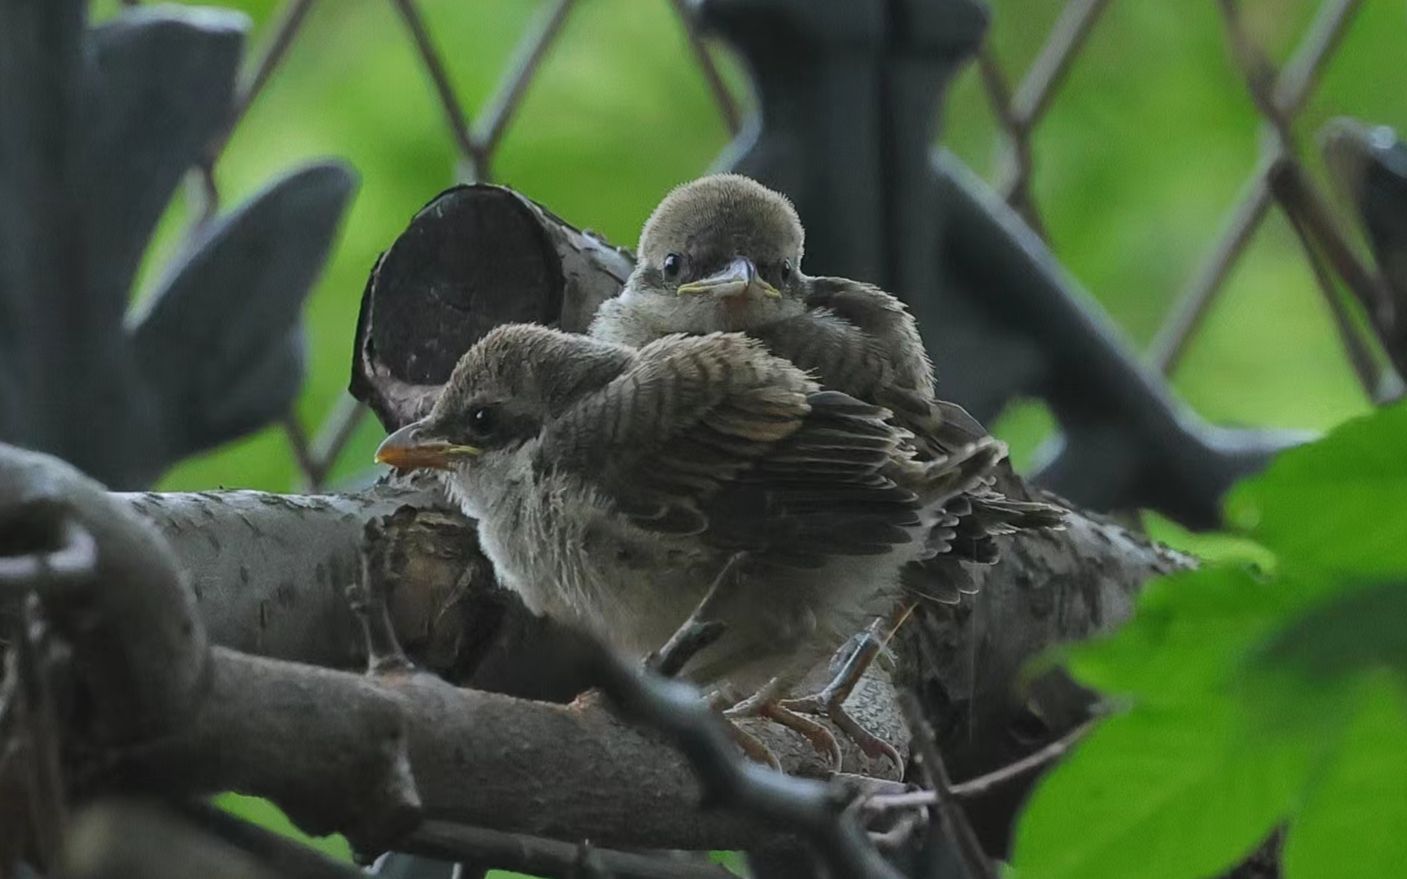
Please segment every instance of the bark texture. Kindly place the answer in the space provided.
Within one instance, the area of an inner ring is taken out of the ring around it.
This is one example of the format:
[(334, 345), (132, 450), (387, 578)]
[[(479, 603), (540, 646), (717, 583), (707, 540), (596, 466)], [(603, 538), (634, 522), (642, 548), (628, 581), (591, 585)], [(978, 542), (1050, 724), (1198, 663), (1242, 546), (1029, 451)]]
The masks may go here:
[[(366, 655), (357, 624), (342, 595), (362, 574), (357, 560), (365, 517), (390, 514), (388, 536), (397, 544), (387, 576), (388, 604), (396, 633), (418, 661), (460, 683), (522, 696), (566, 700), (590, 683), (581, 666), (582, 644), (572, 633), (526, 613), (512, 595), (498, 588), (468, 521), (437, 503), (435, 493), (383, 485), (349, 496), (288, 496), (243, 492), (118, 497), (161, 530), (200, 596), (198, 606), (216, 643), (271, 657), (348, 668)], [(1088, 636), (1126, 619), (1141, 583), (1192, 562), (1107, 521), (1072, 511), (1066, 531), (1004, 539), (1002, 563), (976, 572), (982, 592), (962, 605), (928, 609), (904, 629), (896, 646), (900, 680), (915, 685), (955, 777), (969, 778), (1003, 765), (1069, 730), (1087, 717), (1088, 695), (1057, 673), (1020, 685), (1022, 667), (1050, 646)], [(851, 703), (858, 717), (873, 729), (900, 732), (890, 689), (876, 681)], [(990, 840), (1000, 840), (1022, 788), (1018, 787), (989, 796), (980, 809), (991, 816), (979, 824)], [(779, 748), (797, 768), (820, 770), (800, 740), (774, 730)], [(500, 811), (491, 827), (537, 833), (542, 828), (518, 826)], [(585, 789), (599, 792), (606, 779), (596, 779)], [(857, 754), (850, 769), (869, 769)]]

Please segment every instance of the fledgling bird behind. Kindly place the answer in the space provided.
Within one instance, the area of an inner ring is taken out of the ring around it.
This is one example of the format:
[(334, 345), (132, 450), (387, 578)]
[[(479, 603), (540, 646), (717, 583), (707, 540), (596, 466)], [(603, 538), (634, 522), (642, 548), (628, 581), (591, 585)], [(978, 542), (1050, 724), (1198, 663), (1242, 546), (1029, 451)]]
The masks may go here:
[(976, 478), (961, 462), (915, 462), (909, 436), (889, 422), (885, 409), (820, 387), (799, 369), (738, 333), (664, 338), (637, 350), (532, 325), (509, 325), (490, 332), (462, 358), (429, 416), (390, 435), (378, 450), (377, 460), (396, 467), (437, 469), (452, 497), (477, 521), (481, 543), (504, 585), (519, 593), (529, 609), (581, 627), (639, 657), (663, 645), (702, 599), (716, 576), (736, 558), (736, 583), (712, 614), (725, 625), (722, 637), (689, 660), (685, 675), (705, 683), (727, 683), (739, 694), (750, 694), (777, 677), (777, 696), (898, 596), (900, 567), (923, 555), (929, 514)]
[[(897, 423), (914, 434), (920, 458), (942, 458), (978, 443), (993, 443), (986, 431), (959, 406), (936, 399), (931, 364), (912, 316), (900, 300), (870, 284), (839, 278), (806, 276), (801, 270), (805, 233), (795, 209), (784, 196), (742, 175), (719, 173), (673, 189), (650, 216), (642, 231), (635, 268), (620, 296), (602, 305), (590, 330), (592, 337), (637, 347), (668, 334), (739, 331), (763, 341), (769, 350), (813, 374), (823, 386), (890, 409)], [(951, 603), (970, 588), (970, 578), (952, 559), (982, 564), (997, 560), (996, 537), (1020, 530), (1059, 527), (1063, 513), (1049, 504), (1002, 496), (986, 481), (952, 503), (943, 522), (929, 535), (932, 559), (910, 570), (905, 577), (918, 594)]]

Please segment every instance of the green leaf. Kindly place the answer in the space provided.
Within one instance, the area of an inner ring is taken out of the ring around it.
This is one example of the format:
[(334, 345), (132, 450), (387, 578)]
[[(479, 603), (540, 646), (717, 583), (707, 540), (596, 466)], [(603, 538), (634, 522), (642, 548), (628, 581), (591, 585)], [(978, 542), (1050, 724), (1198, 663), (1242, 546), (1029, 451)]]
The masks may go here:
[(227, 792), (214, 798), (215, 805), (243, 819), (260, 825), (290, 838), (310, 845), (328, 856), (344, 861), (352, 861), (351, 849), (345, 838), (339, 834), (321, 837), (311, 837), (299, 830), (278, 806), (268, 800)]
[[(1256, 737), (1297, 737), (1307, 743), (1317, 742), (1328, 760), (1347, 724), (1355, 715), (1363, 682), (1380, 679), (1407, 686), (1407, 583), (1338, 583), (1338, 592), (1316, 600), (1287, 618), (1265, 641), (1246, 655), (1243, 669), (1236, 679), (1235, 698), (1250, 712)], [(1407, 751), (1407, 737), (1400, 746)]]
[(1276, 559), (1273, 553), (1250, 538), (1226, 532), (1195, 532), (1184, 528), (1176, 522), (1151, 510), (1143, 510), (1141, 516), (1145, 533), (1154, 540), (1195, 556), (1206, 562), (1212, 563), (1244, 565), (1272, 572), (1276, 566)]
[(1407, 572), (1407, 515), (1402, 514), (1402, 499), (1407, 496), (1407, 454), (1403, 454), (1407, 432), (1407, 403), (1401, 403), (1346, 423), (1320, 441), (1282, 453), (1264, 474), (1240, 484), (1227, 502), (1227, 516), (1289, 565), (1303, 565), (1346, 573), (1377, 576)]
[(1291, 822), (1283, 854), (1283, 866), (1287, 879), (1314, 879), (1331, 876), (1340, 879), (1376, 879), (1401, 874), (1407, 861), (1407, 717), (1407, 701), (1402, 690), (1388, 676), (1376, 676), (1359, 689), (1358, 710), (1351, 717), (1338, 754), (1319, 778), (1299, 813)]
[(1267, 836), (1292, 803), (1305, 775), (1306, 757), (1297, 747), (1252, 739), (1236, 706), (1225, 700), (1209, 700), (1196, 709), (1162, 713), (1142, 708), (1106, 721), (1038, 786), (1018, 825), (1013, 862), (1018, 879), (1049, 879), (1138, 876), (1142, 879), (1192, 879), (1214, 875), (1245, 857)]
[(1407, 582), (1388, 582), (1368, 585), (1342, 584), (1336, 593), (1315, 603), (1286, 621), (1254, 658), (1255, 666), (1278, 673), (1293, 673), (1303, 681), (1336, 688), (1345, 676), (1374, 668), (1385, 668), (1395, 672), (1403, 683), (1407, 683)]
[(1141, 704), (1167, 706), (1192, 704), (1224, 685), (1230, 676), (1239, 672), (1245, 656), (1268, 636), (1297, 595), (1282, 584), (1263, 580), (1248, 570), (1229, 567), (1212, 567), (1181, 573), (1150, 582), (1139, 597), (1134, 618), (1110, 636), (1069, 648), (1066, 652), (1067, 669), (1082, 683), (1110, 695), (1130, 696)]

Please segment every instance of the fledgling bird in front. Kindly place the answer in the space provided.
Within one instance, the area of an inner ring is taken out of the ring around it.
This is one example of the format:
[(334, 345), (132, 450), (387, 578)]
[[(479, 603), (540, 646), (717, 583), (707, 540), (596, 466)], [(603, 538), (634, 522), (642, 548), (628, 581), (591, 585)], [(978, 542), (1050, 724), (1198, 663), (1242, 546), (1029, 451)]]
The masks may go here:
[(930, 512), (970, 485), (974, 476), (961, 460), (916, 462), (906, 433), (890, 423), (885, 409), (821, 388), (798, 368), (738, 333), (664, 338), (637, 350), (532, 325), (509, 325), (490, 332), (462, 358), (429, 416), (390, 435), (378, 450), (377, 460), (396, 467), (437, 469), (451, 495), (478, 524), (481, 543), (504, 585), (519, 593), (530, 610), (579, 626), (639, 657), (662, 646), (704, 598), (720, 574), (733, 578), (732, 588), (719, 592), (710, 617), (724, 624), (722, 636), (688, 660), (684, 676), (748, 695), (767, 686), (760, 712), (819, 740), (824, 728), (777, 708), (775, 699), (875, 614), (885, 612), (898, 595), (901, 567), (924, 554)]
[[(823, 386), (889, 409), (898, 424), (912, 433), (920, 461), (972, 455), (983, 448), (996, 462), (1005, 449), (960, 407), (936, 398), (931, 364), (913, 318), (900, 300), (872, 285), (842, 278), (806, 276), (801, 270), (805, 233), (796, 210), (784, 196), (740, 174), (719, 174), (695, 180), (670, 192), (648, 219), (642, 231), (635, 268), (620, 296), (603, 304), (589, 332), (593, 337), (631, 346), (645, 345), (666, 334), (739, 331), (761, 340), (771, 352), (814, 374)], [(945, 603), (957, 603), (962, 593), (974, 591), (972, 578), (961, 563), (990, 564), (998, 559), (996, 537), (1021, 530), (1059, 528), (1064, 515), (1058, 507), (1032, 500), (1008, 497), (993, 489), (994, 479), (988, 477), (952, 500), (927, 538), (929, 552), (902, 574), (911, 594)], [(820, 708), (872, 752), (880, 745), (844, 715), (841, 705), (855, 675), (826, 689)], [(903, 608), (889, 627), (891, 632), (908, 612)], [(877, 653), (875, 638), (865, 648)]]

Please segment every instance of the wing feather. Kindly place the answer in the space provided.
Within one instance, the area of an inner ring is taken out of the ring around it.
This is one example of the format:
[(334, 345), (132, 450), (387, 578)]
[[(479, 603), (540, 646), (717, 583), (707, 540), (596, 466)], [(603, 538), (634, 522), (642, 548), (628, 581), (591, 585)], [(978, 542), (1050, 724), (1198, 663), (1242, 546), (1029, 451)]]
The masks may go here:
[(833, 555), (877, 555), (909, 541), (919, 521), (917, 495), (893, 480), (905, 436), (890, 423), (887, 410), (835, 391), (822, 391), (796, 366), (768, 354), (760, 344), (733, 333), (696, 337), (669, 337), (640, 349), (627, 371), (596, 393), (585, 398), (544, 430), (540, 464), (569, 470), (592, 484), (639, 527), (663, 534), (700, 536), (709, 545), (728, 551), (750, 551), (762, 562), (812, 568)]

